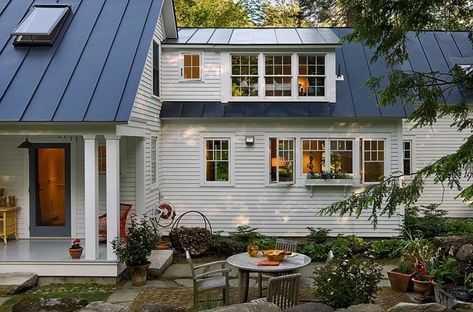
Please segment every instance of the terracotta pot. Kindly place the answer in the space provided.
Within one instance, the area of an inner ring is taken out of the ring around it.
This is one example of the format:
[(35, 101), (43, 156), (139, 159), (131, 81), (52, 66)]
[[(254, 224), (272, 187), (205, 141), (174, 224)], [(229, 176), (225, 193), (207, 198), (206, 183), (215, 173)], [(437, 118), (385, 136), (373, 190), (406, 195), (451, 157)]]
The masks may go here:
[(393, 289), (401, 291), (406, 292), (411, 289), (413, 284), (412, 279), (415, 275), (415, 272), (408, 274), (402, 273), (397, 270), (398, 269), (394, 269), (387, 272), (390, 282), (392, 290)]
[(147, 264), (139, 266), (129, 266), (127, 267), (131, 274), (132, 281), (132, 285), (135, 286), (142, 286), (146, 284), (146, 280), (148, 271), (150, 265), (149, 261)]
[(414, 277), (413, 282), (414, 286), (414, 290), (416, 293), (415, 299), (420, 301), (421, 302), (427, 301), (425, 300), (427, 299), (426, 294), (427, 292), (431, 291), (432, 287), (432, 285), (431, 281), (424, 281), (416, 280)]
[(80, 259), (80, 258), (82, 254), (83, 248), (81, 247), (82, 248), (75, 249), (69, 248), (69, 253), (72, 259)]

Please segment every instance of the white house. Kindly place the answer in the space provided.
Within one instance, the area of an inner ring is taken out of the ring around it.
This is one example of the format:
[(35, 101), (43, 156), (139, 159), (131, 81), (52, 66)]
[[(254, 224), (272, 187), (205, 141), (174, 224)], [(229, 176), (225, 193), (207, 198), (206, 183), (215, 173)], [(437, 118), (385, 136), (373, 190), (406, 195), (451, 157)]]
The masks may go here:
[[(131, 204), (139, 216), (163, 201), (172, 202), (179, 214), (196, 209), (208, 217), (214, 230), (232, 231), (237, 225), (250, 224), (266, 234), (282, 236), (304, 236), (307, 226), (328, 227), (333, 233), (354, 234), (369, 237), (388, 237), (397, 234), (401, 220), (399, 216), (381, 219), (377, 231), (366, 218), (316, 216), (318, 210), (377, 181), (379, 176), (418, 168), (458, 146), (463, 139), (443, 120), (433, 128), (411, 131), (403, 121), (412, 109), (400, 106), (378, 108), (376, 99), (364, 85), (365, 79), (387, 71), (384, 62), (367, 63), (373, 51), (358, 44), (341, 44), (338, 40), (350, 30), (322, 28), (302, 29), (201, 29), (177, 28), (172, 0), (98, 0), (64, 1), (60, 4), (44, 5), (40, 0), (20, 1), (0, 1), (0, 188), (17, 198), (17, 233), (20, 240), (10, 239), (0, 252), (0, 272), (34, 272), (42, 276), (85, 276), (116, 277), (121, 271), (109, 242), (99, 244), (98, 215), (107, 213), (107, 242), (119, 235), (119, 203)], [(427, 32), (409, 39), (409, 62), (403, 65), (417, 70), (440, 70), (472, 58), (473, 51), (464, 32)], [(447, 192), (442, 203), (454, 217), (472, 216), (466, 205), (453, 199), (454, 193)], [(305, 180), (309, 171), (320, 172), (331, 170), (345, 173), (349, 179)], [(71, 260), (67, 253), (71, 238), (82, 238), (85, 252), (81, 260)], [(426, 191), (424, 202), (439, 201), (439, 187), (435, 186)], [(189, 214), (180, 224), (195, 225), (201, 220)]]

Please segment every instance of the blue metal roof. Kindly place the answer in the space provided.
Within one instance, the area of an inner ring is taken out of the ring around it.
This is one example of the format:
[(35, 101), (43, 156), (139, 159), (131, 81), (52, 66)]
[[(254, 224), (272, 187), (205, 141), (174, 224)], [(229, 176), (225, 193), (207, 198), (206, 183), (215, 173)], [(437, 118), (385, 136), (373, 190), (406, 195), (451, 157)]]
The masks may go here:
[[(0, 0), (0, 121), (110, 121), (123, 122), (128, 121), (140, 81), (146, 58), (162, 6), (162, 0), (21, 0)], [(53, 47), (16, 47), (12, 44), (14, 37), (9, 35), (33, 6), (46, 3), (70, 4), (72, 11)]]
[(168, 39), (163, 42), (165, 44), (175, 44), (198, 45), (206, 44), (221, 45), (274, 45), (278, 44), (287, 45), (339, 45), (339, 38), (330, 28), (231, 28), (180, 28), (178, 34), (178, 39)]
[[(408, 116), (414, 109), (409, 106), (404, 106), (398, 101), (395, 105), (383, 107), (378, 106), (378, 99), (364, 83), (371, 77), (379, 77), (389, 69), (382, 58), (373, 64), (369, 62), (375, 51), (358, 43), (344, 43), (336, 49), (336, 64), (340, 66), (344, 79), (336, 82), (336, 103), (329, 103), (269, 102), (259, 103), (181, 102), (164, 102), (161, 114), (162, 118), (172, 118), (246, 117), (349, 117), (376, 118), (380, 117), (401, 118)], [(412, 70), (424, 72), (439, 71), (447, 71), (457, 64), (471, 64), (473, 57), (473, 48), (469, 40), (467, 32), (450, 32), (428, 31), (417, 36), (413, 33), (408, 34), (407, 48), (409, 55), (409, 60), (397, 67), (406, 70)], [(473, 99), (472, 92), (456, 88), (446, 95), (446, 100), (449, 104), (458, 102), (464, 97)], [(331, 31), (341, 38), (352, 30), (345, 28), (332, 28)], [(189, 42), (197, 30), (181, 29), (179, 33), (186, 32), (188, 36), (181, 42)], [(214, 34), (229, 36), (228, 32), (215, 30)], [(212, 36), (208, 43), (212, 44)], [(386, 84), (386, 80), (381, 83)]]

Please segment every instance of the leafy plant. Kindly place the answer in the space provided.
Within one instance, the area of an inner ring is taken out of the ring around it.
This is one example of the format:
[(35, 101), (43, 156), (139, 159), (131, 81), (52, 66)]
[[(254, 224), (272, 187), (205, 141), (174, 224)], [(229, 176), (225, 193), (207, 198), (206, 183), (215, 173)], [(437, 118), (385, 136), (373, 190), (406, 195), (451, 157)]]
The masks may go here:
[(322, 244), (326, 242), (328, 238), (328, 234), (329, 234), (331, 230), (329, 229), (319, 227), (315, 228), (308, 226), (310, 227), (306, 227), (309, 231), (309, 233), (307, 237), (308, 241), (318, 244)]
[(399, 261), (397, 265), (397, 269), (400, 273), (407, 274), (414, 272), (414, 268), (413, 263), (404, 259), (401, 259), (401, 261)]
[(460, 265), (456, 259), (452, 257), (448, 257), (448, 258), (434, 265), (430, 272), (430, 277), (438, 283), (443, 284), (454, 284), (459, 285), (461, 282), (462, 275), (460, 271)]
[(298, 247), (298, 252), (308, 255), (313, 261), (320, 262), (326, 261), (329, 251), (332, 251), (335, 257), (350, 256), (357, 254), (363, 253), (365, 251), (366, 245), (363, 239), (359, 237), (353, 235), (349, 236), (344, 236), (340, 235), (334, 240), (330, 241), (323, 244), (319, 244), (309, 241), (309, 240), (301, 242)]
[(257, 228), (251, 228), (251, 227), (247, 225), (243, 225), (237, 227), (236, 231), (232, 232), (229, 232), (229, 236), (232, 241), (245, 244), (246, 245), (259, 239), (263, 237), (263, 235), (257, 232)]
[(415, 206), (409, 207), (405, 209), (403, 232), (404, 234), (409, 233), (414, 237), (431, 238), (437, 236), (445, 236), (448, 232), (448, 228), (447, 219), (445, 218), (447, 211), (438, 208), (437, 204), (432, 204), (430, 205), (421, 207)]
[(146, 218), (143, 218), (139, 223), (136, 219), (136, 215), (132, 215), (130, 219), (130, 225), (127, 230), (127, 238), (124, 244), (121, 244), (119, 239), (112, 241), (112, 246), (120, 262), (124, 263), (128, 266), (140, 266), (148, 263), (147, 259), (151, 254), (152, 249), (154, 248), (160, 236), (155, 228), (150, 224)]
[(401, 249), (403, 245), (403, 241), (400, 239), (388, 239), (384, 240), (376, 240), (372, 242), (370, 249), (370, 253), (377, 258), (396, 258), (401, 256)]
[(326, 180), (331, 179), (350, 179), (354, 178), (346, 173), (337, 171), (329, 171), (331, 172), (327, 172), (317, 173), (311, 172), (307, 173), (306, 178), (307, 179), (322, 179)]
[(447, 225), (447, 234), (448, 236), (453, 235), (464, 235), (466, 234), (473, 235), (473, 222), (466, 220), (465, 220), (450, 219), (446, 221)]
[(310, 257), (312, 261), (318, 262), (322, 262), (326, 260), (330, 249), (329, 245), (325, 244), (317, 244), (310, 242), (306, 241), (302, 241), (298, 246), (298, 249), (297, 249), (299, 253), (302, 253)]
[(314, 291), (316, 299), (335, 308), (345, 308), (352, 305), (367, 303), (373, 302), (373, 298), (379, 288), (378, 285), (382, 276), (382, 268), (371, 260), (355, 258), (348, 259), (336, 258), (327, 265), (316, 269), (314, 273)]
[(72, 242), (72, 244), (70, 248), (71, 249), (80, 249), (83, 247), (79, 244), (81, 243), (80, 239), (76, 238), (78, 239), (74, 239)]

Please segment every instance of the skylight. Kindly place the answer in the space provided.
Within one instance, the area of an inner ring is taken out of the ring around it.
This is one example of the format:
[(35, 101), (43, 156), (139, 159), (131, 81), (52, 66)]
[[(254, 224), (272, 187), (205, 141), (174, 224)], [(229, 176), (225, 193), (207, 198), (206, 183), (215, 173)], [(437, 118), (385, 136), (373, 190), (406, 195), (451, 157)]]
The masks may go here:
[(70, 11), (70, 7), (66, 5), (35, 5), (30, 12), (20, 23), (12, 33), (11, 35), (15, 35), (16, 37), (13, 43), (15, 45), (45, 45), (52, 46)]

